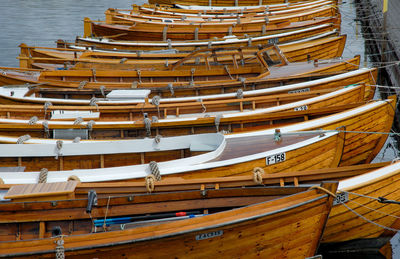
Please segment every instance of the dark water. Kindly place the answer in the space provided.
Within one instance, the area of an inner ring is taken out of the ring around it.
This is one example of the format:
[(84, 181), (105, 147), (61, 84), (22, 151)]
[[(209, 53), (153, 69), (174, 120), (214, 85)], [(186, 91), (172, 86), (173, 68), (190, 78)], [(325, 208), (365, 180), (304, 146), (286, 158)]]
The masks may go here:
[[(33, 45), (51, 47), (55, 47), (55, 41), (59, 39), (74, 40), (76, 36), (83, 34), (83, 18), (88, 17), (95, 19), (104, 20), (104, 12), (108, 7), (129, 9), (134, 1), (130, 0), (30, 0), (0, 0), (0, 66), (19, 66), (18, 61), (16, 58), (19, 54), (18, 44), (23, 43)], [(141, 0), (134, 3), (140, 4), (145, 2)]]

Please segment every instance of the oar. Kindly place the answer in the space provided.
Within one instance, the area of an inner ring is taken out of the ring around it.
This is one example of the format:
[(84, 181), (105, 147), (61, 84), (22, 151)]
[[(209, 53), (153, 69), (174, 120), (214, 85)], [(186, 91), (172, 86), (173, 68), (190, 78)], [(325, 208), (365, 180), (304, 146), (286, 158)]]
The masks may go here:
[(187, 216), (200, 214), (200, 211), (192, 211), (190, 212), (186, 212), (166, 213), (154, 214), (148, 215), (129, 217), (120, 217), (116, 218), (100, 219), (94, 220), (94, 225), (98, 227), (100, 227), (104, 225), (108, 226), (114, 224), (121, 224), (128, 223), (133, 221), (142, 220), (149, 220), (166, 218)]

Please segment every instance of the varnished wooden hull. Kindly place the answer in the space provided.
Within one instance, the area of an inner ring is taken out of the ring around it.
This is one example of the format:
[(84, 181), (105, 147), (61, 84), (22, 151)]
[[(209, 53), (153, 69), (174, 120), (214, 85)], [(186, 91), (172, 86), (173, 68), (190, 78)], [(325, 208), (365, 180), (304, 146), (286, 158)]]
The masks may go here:
[(289, 2), (289, 3), (293, 3), (302, 2), (299, 0), (261, 0), (263, 1), (257, 0), (240, 1), (238, 0), (203, 0), (199, 1), (195, 0), (150, 0), (149, 3), (152, 4), (177, 4), (190, 5), (213, 6), (243, 6), (262, 5), (283, 4)]
[[(207, 42), (201, 41), (171, 41), (171, 45), (164, 41), (159, 42), (157, 41), (150, 42), (136, 41), (117, 41), (110, 39), (100, 41), (95, 39), (78, 37), (75, 44), (62, 41), (58, 41), (57, 44), (60, 48), (73, 46), (90, 47), (101, 49), (114, 49), (134, 51), (143, 50), (153, 50), (168, 49), (172, 48), (181, 51), (193, 51), (197, 48), (201, 47), (203, 48), (208, 46), (208, 41), (210, 41), (212, 46), (218, 47), (231, 46), (235, 47), (246, 46), (248, 45), (248, 39), (244, 42), (234, 43), (223, 40), (208, 40)], [(335, 32), (335, 25), (331, 24), (324, 24), (300, 30), (296, 30), (282, 34), (276, 34), (268, 36), (258, 37), (254, 37), (252, 40), (252, 44), (268, 44), (272, 42), (285, 43), (310, 37)]]
[[(35, 47), (27, 47), (20, 45), (21, 49), (21, 53), (19, 57), (21, 68), (45, 68), (54, 69), (62, 67), (65, 62), (72, 64), (78, 64), (80, 67), (102, 69), (131, 69), (138, 68), (145, 65), (150, 66), (154, 66), (158, 63), (165, 67), (167, 58), (169, 63), (172, 63), (183, 57), (184, 54), (150, 54), (146, 59), (146, 53), (140, 55), (140, 57), (136, 54), (122, 54), (117, 52), (113, 53), (89, 52), (82, 54), (78, 52), (76, 57), (74, 57), (74, 51), (70, 49), (60, 49), (48, 50)], [(318, 59), (329, 59), (341, 56), (346, 42), (346, 36), (338, 36), (297, 43), (278, 45), (289, 62), (297, 62)], [(124, 58), (128, 59), (123, 64), (119, 62)], [(54, 64), (54, 68), (49, 65), (46, 64)]]
[[(138, 258), (162, 257), (167, 254), (179, 257), (207, 257), (221, 254), (225, 256), (234, 257), (239, 255), (248, 256), (262, 256), (266, 257), (277, 256), (281, 258), (302, 258), (314, 255), (332, 203), (332, 197), (322, 191), (315, 189), (270, 201), (267, 193), (257, 198), (250, 196), (258, 194), (255, 189), (246, 192), (242, 191), (242, 195), (253, 199), (249, 206), (195, 218), (182, 220), (173, 222), (159, 223), (154, 226), (141, 226), (137, 228), (79, 235), (67, 235), (63, 237), (64, 255), (68, 258), (92, 258), (100, 255), (118, 258)], [(55, 257), (55, 246), (54, 241), (61, 237), (49, 238), (46, 230), (40, 240), (36, 235), (35, 240), (0, 242), (0, 252), (2, 256), (38, 258)], [(209, 209), (212, 205), (213, 197), (218, 198), (220, 191), (214, 190), (208, 190), (208, 199), (204, 200), (198, 199), (196, 208), (203, 203)], [(157, 195), (148, 195), (148, 198), (141, 202), (135, 201), (138, 213), (140, 204), (157, 197)], [(110, 217), (118, 206), (111, 205), (108, 210)], [(322, 185), (331, 192), (335, 192), (335, 185), (328, 186)], [(170, 201), (168, 207), (177, 207), (177, 202)], [(85, 224), (79, 224), (87, 231), (90, 220)], [(232, 190), (232, 196), (238, 195), (241, 190)], [(187, 201), (187, 207), (191, 207), (197, 203)], [(232, 200), (228, 206), (241, 203)], [(193, 197), (191, 193), (187, 193), (186, 199)], [(97, 213), (95, 206), (92, 213), (94, 217)], [(124, 206), (126, 211), (132, 206)], [(153, 208), (158, 207), (153, 201)], [(110, 204), (115, 204), (113, 198)], [(221, 198), (220, 206), (224, 204)], [(269, 195), (274, 194), (269, 190)], [(261, 203), (252, 204), (257, 201)]]
[[(328, 130), (341, 129), (345, 132), (344, 141), (343, 154), (340, 159), (340, 166), (371, 162), (381, 149), (387, 138), (387, 134), (369, 134), (369, 132), (389, 132), (392, 124), (394, 113), (393, 109), (395, 100), (388, 100), (368, 104), (345, 112), (325, 117), (308, 122), (299, 123), (280, 128), (282, 132), (294, 132), (321, 129)], [(210, 176), (225, 176), (233, 174), (239, 174), (239, 171), (244, 174), (252, 171), (254, 167), (261, 166), (268, 173), (274, 173), (293, 170), (305, 170), (317, 167), (326, 167), (330, 160), (324, 160), (327, 158), (320, 155), (329, 154), (324, 148), (329, 148), (329, 146), (320, 146), (320, 149), (315, 148), (308, 151), (307, 155), (314, 158), (310, 159), (305, 156), (285, 164), (290, 166), (285, 169), (265, 166), (265, 160), (254, 163), (246, 163), (239, 166), (240, 169), (233, 167), (230, 171), (225, 168), (212, 168), (195, 170), (180, 175), (185, 178), (194, 178)], [(250, 136), (257, 134), (270, 132), (272, 135), (273, 129), (260, 132), (251, 132), (227, 136), (229, 138), (235, 138), (239, 136)], [(68, 172), (63, 175), (57, 174), (62, 179), (66, 180), (72, 174), (76, 174), (79, 178), (83, 177), (76, 171), (72, 172)], [(17, 125), (1, 125), (1, 129), (4, 130), (11, 127), (17, 129)], [(124, 177), (132, 178), (132, 173), (127, 176), (121, 172), (120, 179)], [(181, 131), (177, 131), (175, 123), (174, 132), (181, 135)], [(36, 182), (36, 176), (30, 175), (32, 181)], [(31, 129), (41, 127), (39, 124), (38, 127), (31, 127)], [(99, 178), (99, 172), (95, 175)], [(26, 128), (26, 126), (21, 126), (21, 128)], [(24, 176), (29, 176), (25, 172)], [(113, 177), (117, 177), (114, 172)], [(246, 144), (251, 143), (247, 140)]]
[(385, 230), (385, 227), (389, 229), (399, 229), (399, 220), (400, 212), (398, 204), (384, 203), (378, 202), (377, 198), (382, 197), (389, 200), (400, 201), (400, 192), (398, 188), (400, 177), (399, 162), (393, 164), (365, 175), (361, 178), (357, 178), (349, 179), (346, 183), (342, 183), (341, 191), (348, 193), (348, 201), (333, 207), (324, 233), (323, 243), (341, 242), (358, 239), (376, 238), (382, 236), (392, 236), (395, 232), (389, 230)]
[[(216, 100), (208, 96), (210, 94), (215, 96), (215, 94), (234, 93), (240, 89), (244, 90), (244, 96), (256, 96), (251, 94), (251, 90), (270, 88), (272, 94), (277, 94), (288, 93), (289, 91), (296, 92), (303, 92), (333, 88), (339, 86), (363, 83), (367, 85), (376, 85), (377, 69), (361, 69), (331, 77), (317, 76), (307, 76), (296, 78), (292, 78), (273, 80), (255, 80), (243, 84), (239, 83), (235, 83), (205, 87), (193, 87), (193, 89), (185, 87), (175, 87), (172, 96), (171, 89), (159, 87), (154, 87), (149, 95), (150, 99), (156, 95), (161, 96), (160, 103), (169, 102), (181, 102), (185, 99), (175, 99), (175, 97), (188, 96), (199, 96), (195, 98), (197, 99), (201, 97), (203, 101), (212, 100)], [(104, 98), (100, 90), (70, 89), (62, 88), (58, 89), (54, 88), (43, 88), (37, 87), (36, 89), (32, 89), (31, 92), (34, 96), (33, 98), (20, 98), (11, 94), (11, 89), (7, 93), (3, 88), (0, 97), (0, 102), (4, 104), (43, 104), (46, 100), (55, 105), (70, 105), (68, 100), (74, 100), (75, 105), (89, 105), (91, 97)], [(291, 88), (286, 90), (276, 86), (292, 84)], [(53, 100), (35, 98), (37, 97), (48, 98), (58, 98)], [(106, 95), (111, 91), (104, 88), (104, 94)], [(99, 101), (98, 105), (108, 105), (106, 103)], [(221, 99), (230, 99), (227, 97), (221, 96)], [(25, 96), (32, 96), (29, 93)], [(295, 85), (292, 83), (300, 83)]]
[[(79, 115), (79, 113), (71, 117), (53, 116), (53, 112), (61, 111), (65, 111), (86, 113), (89, 116), (85, 118), (85, 114), (81, 115), (84, 120), (89, 120), (100, 121), (117, 124), (129, 121), (142, 121), (144, 112), (150, 118), (156, 116), (159, 121), (163, 119), (185, 117), (204, 117), (204, 113), (236, 113), (246, 111), (258, 111), (258, 113), (270, 113), (291, 111), (300, 106), (305, 106), (310, 110), (331, 106), (365, 102), (372, 99), (375, 91), (374, 87), (368, 86), (361, 84), (361, 85), (344, 89), (340, 87), (316, 91), (282, 94), (267, 93), (252, 97), (234, 98), (218, 98), (200, 102), (196, 100), (177, 102), (169, 102), (161, 103), (157, 106), (149, 103), (140, 103), (129, 105), (117, 102), (113, 105), (101, 105), (101, 102), (96, 105), (73, 105), (65, 106), (54, 105), (48, 106), (44, 113), (42, 105), (25, 105), (8, 105), (4, 104), (0, 105), (0, 119), (8, 119), (29, 120), (34, 116), (41, 120), (62, 121), (74, 121)], [(4, 120), (0, 120), (0, 123), (8, 123)]]
[[(207, 87), (205, 86), (219, 86), (225, 84), (237, 84), (241, 76), (248, 76), (243, 83), (247, 84), (253, 80), (274, 80), (279, 82), (284, 79), (300, 77), (337, 74), (338, 72), (351, 71), (359, 68), (360, 56), (357, 56), (352, 59), (344, 61), (320, 61), (316, 63), (294, 63), (280, 68), (276, 67), (269, 67), (270, 73), (267, 77), (268, 71), (261, 71), (259, 67), (240, 67), (230, 70), (229, 75), (225, 68), (215, 69), (211, 71), (207, 70), (200, 70), (192, 75), (192, 70), (184, 70), (176, 71), (170, 70), (156, 71), (142, 70), (144, 71), (106, 70), (97, 71), (87, 70), (69, 70), (47, 71), (42, 72), (38, 71), (26, 73), (23, 69), (18, 69), (2, 68), (5, 73), (0, 74), (0, 85), (40, 84), (41, 87), (74, 88), (78, 88), (84, 82), (83, 87), (79, 88), (90, 89), (99, 89), (102, 85), (108, 89), (137, 87), (138, 88), (146, 88), (167, 87), (168, 83), (172, 83), (173, 88), (181, 86), (188, 88), (192, 88), (195, 86)], [(229, 80), (230, 75), (234, 78)], [(12, 71), (17, 71), (16, 74)]]
[(246, 34), (252, 36), (276, 34), (323, 24), (328, 23), (332, 23), (339, 27), (340, 18), (323, 18), (312, 21), (304, 21), (289, 23), (285, 26), (280, 24), (274, 25), (269, 25), (265, 26), (265, 21), (259, 23), (249, 24), (239, 24), (229, 29), (230, 26), (223, 26), (212, 28), (185, 25), (181, 28), (178, 26), (169, 26), (167, 22), (164, 27), (157, 24), (144, 23), (136, 26), (108, 24), (95, 22), (90, 22), (91, 24), (90, 31), (84, 33), (87, 35), (93, 34), (96, 37), (102, 37), (111, 38), (115, 40), (134, 40), (166, 41), (167, 39), (174, 40), (201, 40), (210, 39), (215, 37), (220, 38), (231, 35), (242, 36)]

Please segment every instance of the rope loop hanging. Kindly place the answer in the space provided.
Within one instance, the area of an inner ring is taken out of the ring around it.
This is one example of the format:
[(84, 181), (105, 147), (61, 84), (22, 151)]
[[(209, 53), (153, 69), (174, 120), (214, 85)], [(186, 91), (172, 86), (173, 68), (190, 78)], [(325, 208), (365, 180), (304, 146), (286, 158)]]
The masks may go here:
[(90, 132), (91, 131), (93, 130), (93, 126), (97, 123), (93, 120), (90, 120), (87, 124), (87, 128)]
[(61, 150), (63, 146), (63, 141), (61, 140), (57, 140), (56, 143), (55, 152), (56, 154), (55, 159), (59, 159), (57, 158), (62, 154), (61, 151)]
[(168, 89), (170, 90), (171, 96), (174, 96), (174, 92), (173, 85), (172, 83), (168, 83)]
[(154, 191), (155, 183), (156, 179), (154, 175), (152, 174), (145, 176), (145, 183), (147, 191), (151, 193), (152, 192)]
[(106, 97), (105, 92), (106, 89), (104, 85), (101, 85), (99, 88), (101, 93), (104, 98)]
[(217, 132), (219, 132), (220, 121), (223, 116), (222, 114), (218, 114), (217, 116), (216, 114), (215, 120), (214, 120)]
[(96, 106), (96, 107), (98, 111), (98, 106), (97, 101), (98, 103), (98, 98), (94, 97), (93, 96), (90, 100), (90, 101), (89, 105), (92, 106)]
[(21, 136), (17, 139), (16, 144), (22, 144), (30, 139), (32, 137), (28, 134)]
[(42, 124), (44, 131), (45, 134), (48, 139), (50, 135), (48, 121), (44, 120), (42, 123)]
[(46, 101), (44, 104), (44, 115), (46, 119), (46, 117), (47, 111), (49, 106), (52, 106), (52, 103), (50, 101)]
[(151, 135), (151, 123), (152, 125), (151, 119), (150, 119), (146, 117), (145, 119), (144, 117), (144, 124), (146, 132), (146, 134), (149, 138)]

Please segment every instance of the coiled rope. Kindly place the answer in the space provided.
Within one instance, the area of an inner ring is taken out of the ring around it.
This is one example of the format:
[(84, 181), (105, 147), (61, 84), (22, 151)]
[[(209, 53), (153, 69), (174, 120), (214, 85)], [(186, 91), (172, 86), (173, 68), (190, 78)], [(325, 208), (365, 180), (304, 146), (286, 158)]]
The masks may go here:
[(45, 183), (47, 182), (48, 170), (47, 168), (42, 168), (40, 171), (39, 176), (38, 183)]
[(161, 180), (161, 174), (159, 170), (157, 162), (153, 161), (152, 160), (149, 164), (150, 171), (152, 175), (154, 175), (156, 180), (159, 181)]

